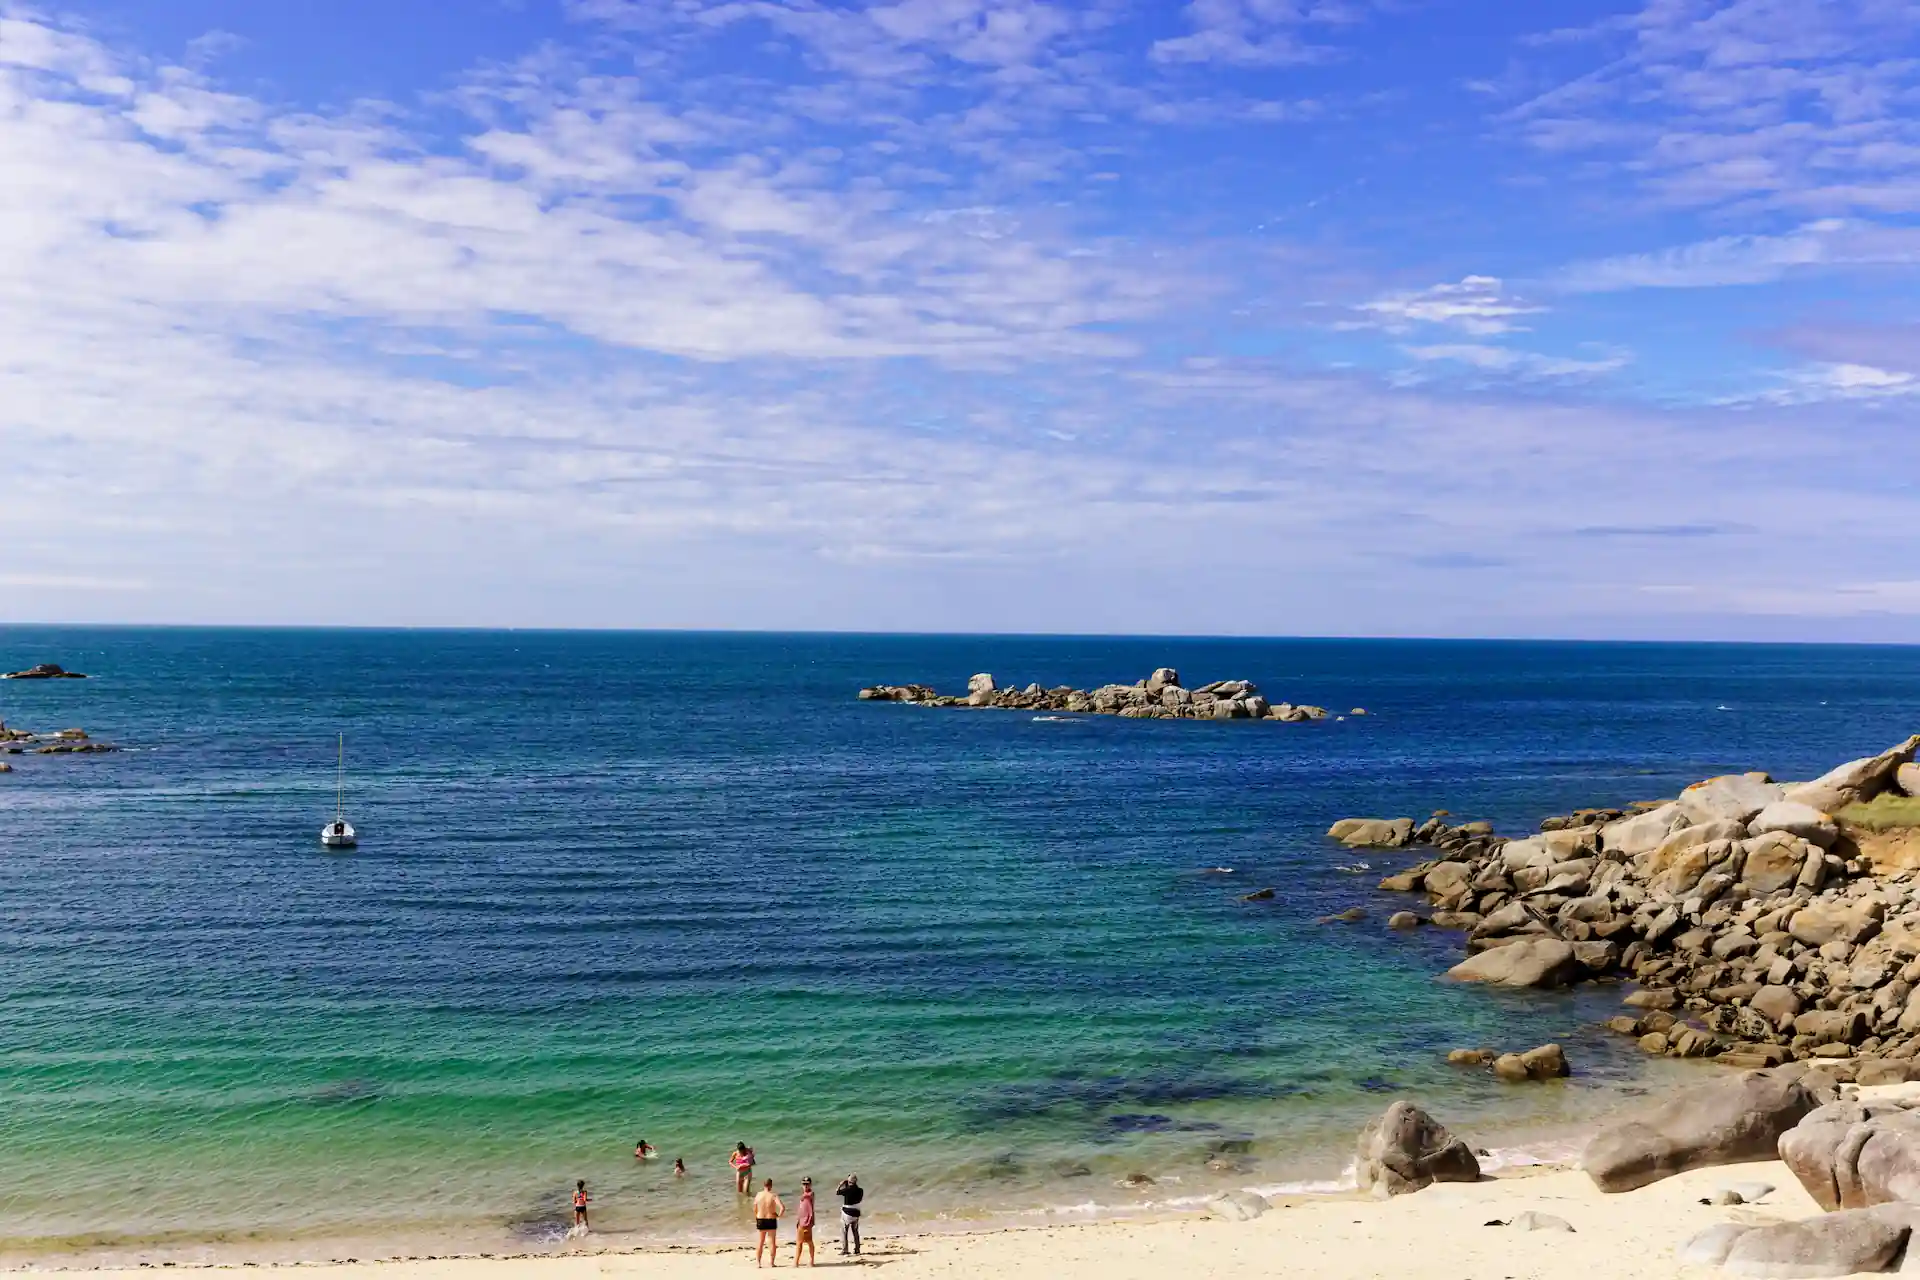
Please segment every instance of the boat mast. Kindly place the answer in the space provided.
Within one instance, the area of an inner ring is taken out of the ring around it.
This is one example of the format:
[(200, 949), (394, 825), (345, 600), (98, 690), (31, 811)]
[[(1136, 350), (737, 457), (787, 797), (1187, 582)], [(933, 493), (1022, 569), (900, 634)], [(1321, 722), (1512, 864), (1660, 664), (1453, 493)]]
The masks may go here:
[(338, 750), (336, 804), (336, 823), (343, 819), (344, 756), (344, 733), (339, 734)]

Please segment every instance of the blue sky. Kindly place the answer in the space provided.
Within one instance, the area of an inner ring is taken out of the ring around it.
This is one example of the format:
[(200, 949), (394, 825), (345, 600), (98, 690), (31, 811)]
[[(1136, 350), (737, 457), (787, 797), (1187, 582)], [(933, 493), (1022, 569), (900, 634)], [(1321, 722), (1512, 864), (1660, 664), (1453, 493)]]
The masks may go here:
[(1920, 2), (1732, 0), (1517, 4), (1477, 0), (445, 0), (0, 4), (0, 618), (56, 620), (1920, 640), (1915, 433), (1920, 394)]

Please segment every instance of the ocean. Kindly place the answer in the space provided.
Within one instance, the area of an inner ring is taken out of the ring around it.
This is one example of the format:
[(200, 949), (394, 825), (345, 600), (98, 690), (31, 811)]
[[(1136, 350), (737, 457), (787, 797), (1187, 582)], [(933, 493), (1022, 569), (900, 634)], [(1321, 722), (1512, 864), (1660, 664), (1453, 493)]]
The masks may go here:
[[(1579, 1127), (1667, 1068), (1597, 1029), (1622, 992), (1496, 993), (1439, 982), (1459, 936), (1387, 931), (1385, 914), (1413, 903), (1373, 887), (1408, 856), (1338, 849), (1322, 833), (1343, 816), (1487, 817), (1509, 835), (1574, 806), (1652, 798), (1729, 769), (1804, 777), (1907, 736), (1920, 698), (1920, 649), (1856, 647), (807, 635), (0, 627), (0, 668), (59, 661), (90, 680), (0, 683), (0, 719), (43, 732), (77, 725), (125, 750), (90, 756), (15, 755), (0, 782), (0, 1258), (338, 1256), (346, 1246), (510, 1252), (554, 1247), (575, 1178), (589, 1181), (597, 1239), (612, 1244), (744, 1237), (725, 1157), (742, 1140), (785, 1194), (859, 1173), (878, 1232), (1190, 1207), (1223, 1187), (1304, 1187), (1337, 1182), (1361, 1122), (1395, 1096), (1415, 1096), (1474, 1141), (1502, 1149)], [(961, 692), (973, 671), (1042, 685), (1129, 682), (1167, 664), (1189, 683), (1250, 677), (1269, 697), (1373, 714), (1306, 724), (1136, 721), (859, 703), (861, 685), (918, 681)], [(1514, 1088), (1443, 1063), (1452, 1046), (1525, 1047), (1564, 1043), (1578, 1073), (1567, 1084)], [(356, 852), (322, 850), (342, 732)], [(1317, 922), (1352, 905), (1369, 913), (1355, 924)], [(662, 1158), (632, 1159), (643, 1136)]]

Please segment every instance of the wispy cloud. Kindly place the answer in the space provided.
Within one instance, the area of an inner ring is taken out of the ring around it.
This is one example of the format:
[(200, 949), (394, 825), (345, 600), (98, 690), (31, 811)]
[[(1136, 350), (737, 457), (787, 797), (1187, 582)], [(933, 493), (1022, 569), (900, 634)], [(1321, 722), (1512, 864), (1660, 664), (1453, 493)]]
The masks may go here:
[(1303, 34), (1314, 25), (1345, 24), (1361, 21), (1360, 5), (1327, 0), (1190, 0), (1182, 13), (1193, 30), (1188, 34), (1155, 42), (1150, 55), (1162, 63), (1216, 63), (1257, 67), (1316, 61), (1331, 54), (1329, 47), (1314, 44)]
[(1581, 31), (1558, 33), (1614, 51), (1603, 64), (1530, 99), (1506, 117), (1537, 149), (1552, 155), (1590, 154), (1658, 202), (1682, 207), (1751, 205), (1819, 214), (1888, 214), (1920, 210), (1920, 127), (1910, 106), (1920, 88), (1920, 63), (1911, 52), (1920, 29), (1920, 10), (1902, 0), (1807, 5), (1771, 0), (1649, 0), (1635, 13), (1607, 19)]
[(1554, 274), (1547, 283), (1568, 292), (1609, 292), (1640, 288), (1707, 288), (1772, 283), (1800, 269), (1839, 269), (1920, 264), (1920, 229), (1836, 219), (1814, 221), (1784, 235), (1723, 236), (1652, 253), (1627, 255), (1574, 264)]
[(1406, 346), (1401, 349), (1417, 360), (1428, 362), (1441, 361), (1460, 363), (1485, 371), (1519, 375), (1534, 378), (1582, 378), (1613, 372), (1626, 366), (1630, 362), (1625, 354), (1614, 354), (1592, 359), (1578, 359), (1559, 357), (1487, 344), (1448, 343)]
[(1517, 317), (1540, 313), (1545, 308), (1518, 301), (1505, 293), (1501, 279), (1482, 275), (1470, 275), (1455, 283), (1443, 283), (1421, 290), (1391, 294), (1358, 304), (1354, 309), (1369, 317), (1368, 323), (1396, 332), (1404, 332), (1418, 325), (1437, 325), (1455, 328), (1470, 335), (1487, 336), (1508, 333), (1525, 327), (1514, 323)]
[(1776, 376), (1781, 385), (1727, 400), (1731, 404), (1758, 403), (1781, 405), (1812, 404), (1839, 401), (1870, 403), (1905, 400), (1920, 394), (1920, 375), (1911, 372), (1888, 370), (1858, 363), (1819, 363), (1781, 371)]

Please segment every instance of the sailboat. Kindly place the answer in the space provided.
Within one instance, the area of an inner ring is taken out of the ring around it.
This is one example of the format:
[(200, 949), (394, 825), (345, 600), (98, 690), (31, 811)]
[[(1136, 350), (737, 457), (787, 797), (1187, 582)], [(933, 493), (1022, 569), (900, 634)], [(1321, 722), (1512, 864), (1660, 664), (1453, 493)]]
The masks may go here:
[(344, 818), (344, 733), (339, 736), (337, 768), (336, 813), (335, 819), (323, 827), (320, 837), (323, 846), (329, 848), (354, 848), (358, 842), (354, 828)]

